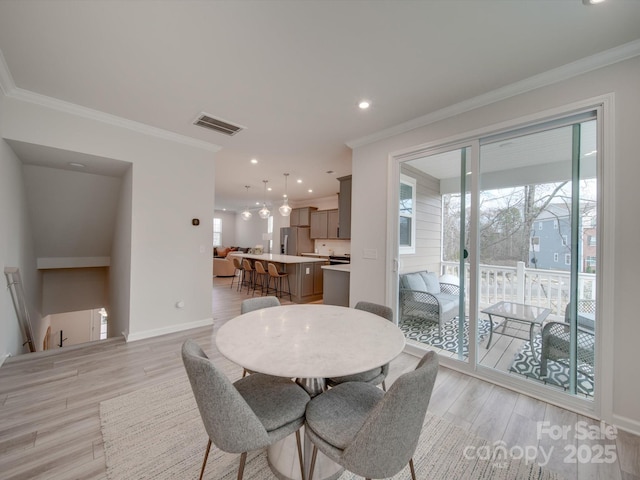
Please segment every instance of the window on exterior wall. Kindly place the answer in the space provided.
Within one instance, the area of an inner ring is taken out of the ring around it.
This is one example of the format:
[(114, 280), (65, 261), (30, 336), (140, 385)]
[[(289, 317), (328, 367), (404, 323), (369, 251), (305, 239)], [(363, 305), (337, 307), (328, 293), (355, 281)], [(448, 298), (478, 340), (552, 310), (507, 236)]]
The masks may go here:
[(559, 254), (558, 253), (554, 253), (554, 262), (558, 262), (559, 258)]
[(568, 244), (568, 236), (566, 235), (562, 235), (562, 244), (563, 246), (567, 246)]
[(400, 183), (399, 216), (399, 254), (415, 254), (415, 248), (416, 191), (416, 179), (401, 174)]
[(594, 236), (589, 235), (588, 238), (588, 246), (596, 246), (596, 237)]
[(571, 265), (571, 254), (565, 254), (565, 264), (567, 265)]
[(213, 221), (213, 245), (214, 247), (221, 246), (222, 225), (222, 221), (221, 218), (214, 218)]

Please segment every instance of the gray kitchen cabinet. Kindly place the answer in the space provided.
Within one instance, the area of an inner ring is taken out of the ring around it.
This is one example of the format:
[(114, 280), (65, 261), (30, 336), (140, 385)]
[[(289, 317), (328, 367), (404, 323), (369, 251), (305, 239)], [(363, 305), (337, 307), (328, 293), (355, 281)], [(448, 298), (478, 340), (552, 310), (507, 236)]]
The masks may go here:
[(311, 213), (316, 211), (318, 209), (314, 207), (303, 207), (299, 208), (292, 209), (290, 216), (290, 226), (301, 226), (303, 227), (310, 226), (311, 217)]
[(323, 211), (318, 211), (310, 213), (310, 238), (315, 239), (319, 239), (328, 238), (327, 233), (327, 210)]
[(339, 228), (339, 210), (338, 209), (334, 210), (327, 210), (327, 238), (332, 239), (338, 238)]
[(334, 239), (338, 238), (339, 214), (339, 210), (335, 209), (336, 210), (326, 210), (316, 211), (311, 213), (310, 232), (310, 237), (314, 239)]
[(340, 182), (339, 209), (339, 225), (338, 238), (344, 238), (349, 239), (351, 236), (351, 201), (352, 179), (352, 175), (338, 178)]

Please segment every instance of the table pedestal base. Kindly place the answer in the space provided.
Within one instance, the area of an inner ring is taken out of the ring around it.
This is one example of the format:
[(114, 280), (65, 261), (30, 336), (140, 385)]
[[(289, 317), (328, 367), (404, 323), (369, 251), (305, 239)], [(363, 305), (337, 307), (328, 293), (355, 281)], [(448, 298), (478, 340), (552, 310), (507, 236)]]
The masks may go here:
[[(290, 436), (268, 447), (267, 452), (268, 463), (275, 476), (280, 480), (301, 480), (301, 476), (296, 444), (295, 435)], [(344, 470), (342, 467), (334, 462), (319, 451), (317, 456), (313, 479), (316, 480), (335, 480), (339, 478)], [(310, 463), (313, 445), (304, 434), (304, 427), (302, 427), (301, 432), (305, 439), (303, 443), (303, 456), (306, 464), (305, 477), (309, 478), (308, 468)]]
[[(272, 471), (281, 480), (301, 480), (301, 474), (298, 459), (295, 436), (293, 434), (267, 448), (268, 461)], [(336, 480), (345, 469), (326, 456), (322, 452), (318, 451), (315, 465), (313, 478), (319, 480)], [(326, 390), (326, 383), (324, 378), (300, 378), (295, 381), (313, 398)], [(301, 428), (301, 434), (304, 438), (303, 445), (303, 455), (305, 478), (309, 478), (313, 444), (304, 433), (305, 426)]]

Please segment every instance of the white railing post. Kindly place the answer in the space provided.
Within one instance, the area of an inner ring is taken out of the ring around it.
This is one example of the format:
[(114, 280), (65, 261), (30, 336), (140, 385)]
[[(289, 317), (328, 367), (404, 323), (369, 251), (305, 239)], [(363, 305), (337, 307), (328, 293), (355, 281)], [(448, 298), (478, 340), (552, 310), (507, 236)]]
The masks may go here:
[(521, 303), (521, 304), (525, 303), (525, 263), (520, 261), (517, 264), (516, 279), (517, 277), (517, 303)]

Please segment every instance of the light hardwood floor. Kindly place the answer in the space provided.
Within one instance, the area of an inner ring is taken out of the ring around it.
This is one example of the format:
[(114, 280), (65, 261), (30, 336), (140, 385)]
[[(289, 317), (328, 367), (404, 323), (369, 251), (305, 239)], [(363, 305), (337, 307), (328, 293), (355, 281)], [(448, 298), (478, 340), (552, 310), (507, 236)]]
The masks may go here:
[[(101, 401), (185, 375), (180, 356), (180, 346), (186, 338), (194, 338), (214, 360), (220, 356), (215, 347), (214, 337), (216, 329), (226, 321), (239, 314), (241, 301), (248, 295), (229, 288), (229, 279), (214, 279), (213, 296), (214, 326), (192, 330), (127, 344), (120, 338), (57, 351), (24, 355), (9, 359), (0, 369), (0, 479), (106, 479), (104, 454), (100, 429), (99, 406)], [(614, 444), (617, 460), (614, 464), (582, 463), (565, 463), (567, 444), (580, 447), (577, 441), (552, 440), (547, 434), (538, 439), (536, 422), (547, 421), (552, 425), (574, 426), (578, 421), (595, 422), (567, 411), (442, 367), (429, 406), (430, 413), (439, 415), (492, 442), (504, 441), (509, 448), (533, 446), (546, 452), (552, 447), (554, 452), (547, 468), (561, 473), (570, 479), (607, 479), (640, 480), (640, 438), (621, 431), (613, 441), (588, 440), (588, 454), (598, 451), (594, 444)], [(418, 359), (405, 353), (392, 362), (387, 385), (403, 373), (414, 368)]]

